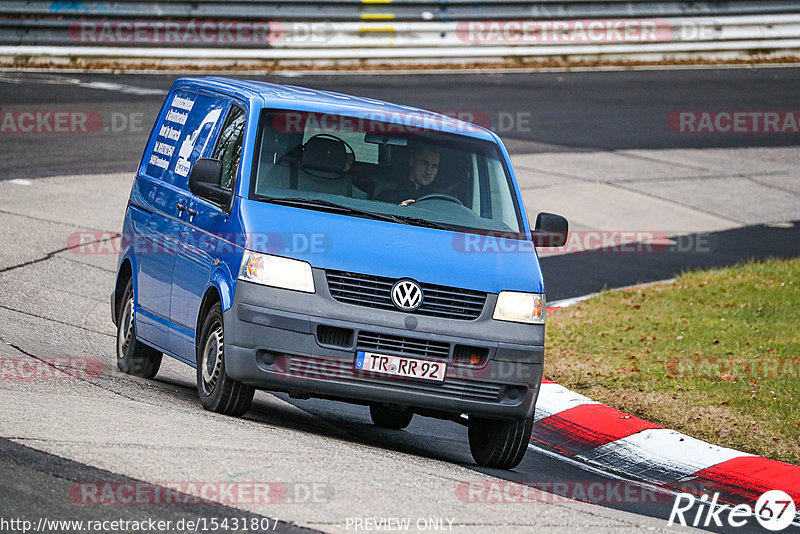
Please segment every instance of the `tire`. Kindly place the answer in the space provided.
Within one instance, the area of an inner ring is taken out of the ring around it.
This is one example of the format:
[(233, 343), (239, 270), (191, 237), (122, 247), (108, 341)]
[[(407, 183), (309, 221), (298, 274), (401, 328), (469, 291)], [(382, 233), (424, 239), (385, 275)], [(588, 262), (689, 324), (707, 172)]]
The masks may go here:
[(237, 381), (228, 376), (225, 367), (223, 315), (221, 305), (217, 302), (209, 311), (204, 319), (197, 351), (197, 387), (200, 400), (206, 410), (226, 415), (240, 416), (246, 413), (250, 408), (255, 392), (254, 388)]
[(129, 279), (124, 292), (117, 318), (117, 366), (124, 373), (149, 379), (154, 377), (159, 370), (162, 359), (162, 353), (136, 339), (134, 315), (133, 282)]
[(489, 420), (470, 417), (469, 428), (468, 432), (470, 449), (474, 460), (481, 466), (505, 469), (513, 469), (521, 462), (526, 452), (532, 430), (533, 418), (510, 420)]
[(373, 422), (376, 426), (391, 429), (403, 429), (407, 427), (413, 419), (414, 413), (409, 409), (392, 407), (376, 404), (370, 405), (370, 415)]

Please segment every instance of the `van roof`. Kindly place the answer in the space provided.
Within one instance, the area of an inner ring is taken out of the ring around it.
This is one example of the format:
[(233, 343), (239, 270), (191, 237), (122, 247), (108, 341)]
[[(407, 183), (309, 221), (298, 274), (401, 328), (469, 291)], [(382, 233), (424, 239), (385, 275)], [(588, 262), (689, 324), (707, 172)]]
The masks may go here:
[(181, 78), (175, 84), (196, 85), (232, 95), (246, 100), (263, 99), (269, 108), (290, 109), (301, 111), (317, 111), (323, 113), (375, 117), (385, 122), (409, 125), (422, 124), (419, 118), (424, 118), (426, 122), (431, 121), (442, 131), (455, 133), (489, 141), (495, 142), (495, 136), (484, 127), (463, 121), (441, 114), (419, 108), (390, 103), (380, 100), (321, 90), (249, 80), (239, 80), (221, 77), (204, 77), (202, 78)]

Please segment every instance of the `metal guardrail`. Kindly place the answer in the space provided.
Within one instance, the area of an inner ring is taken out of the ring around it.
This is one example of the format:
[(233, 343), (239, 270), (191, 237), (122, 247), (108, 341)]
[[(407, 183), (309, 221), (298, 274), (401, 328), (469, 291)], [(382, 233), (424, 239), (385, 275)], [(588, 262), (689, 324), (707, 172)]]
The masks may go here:
[[(645, 45), (669, 42), (691, 43), (754, 40), (800, 39), (800, 13), (796, 14), (720, 17), (712, 18), (688, 17), (635, 20), (631, 19), (573, 20), (554, 29), (555, 21), (509, 21), (412, 22), (363, 23), (343, 22), (318, 22), (226, 23), (186, 23), (149, 21), (91, 20), (68, 20), (28, 21), (23, 29), (0, 18), (0, 44), (18, 46), (89, 46), (156, 47), (175, 46), (200, 48), (218, 44), (230, 48), (313, 48), (330, 47), (353, 48), (399, 47), (518, 46), (562, 44), (567, 45), (622, 43)], [(652, 30), (650, 35), (609, 35), (616, 23), (621, 31), (632, 27)], [(594, 22), (602, 24), (600, 37), (593, 36), (590, 31)], [(586, 36), (580, 34), (581, 22)], [(171, 43), (167, 31), (172, 31)], [(225, 30), (231, 33), (226, 39)]]
[(517, 0), (316, 0), (256, 1), (176, 0), (166, 1), (124, 0), (108, 3), (54, 2), (31, 0), (0, 2), (0, 56), (7, 58), (119, 58), (204, 62), (273, 61), (333, 62), (345, 60), (444, 60), (453, 62), (527, 57), (572, 59), (629, 57), (654, 60), (670, 57), (777, 55), (800, 54), (800, 0), (675, 2), (650, 0), (542, 0), (534, 3)]
[(357, 21), (362, 20), (445, 21), (508, 19), (546, 19), (693, 16), (717, 16), (800, 13), (800, 3), (796, 0), (721, 0), (699, 1), (629, 0), (540, 0), (536, 1), (512, 0), (282, 0), (234, 0), (222, 2), (217, 0), (123, 0), (105, 3), (38, 0), (12, 1), (0, 2), (0, 17), (9, 17), (22, 24), (33, 24), (44, 17), (89, 17), (98, 18), (137, 17), (167, 19), (226, 19)]

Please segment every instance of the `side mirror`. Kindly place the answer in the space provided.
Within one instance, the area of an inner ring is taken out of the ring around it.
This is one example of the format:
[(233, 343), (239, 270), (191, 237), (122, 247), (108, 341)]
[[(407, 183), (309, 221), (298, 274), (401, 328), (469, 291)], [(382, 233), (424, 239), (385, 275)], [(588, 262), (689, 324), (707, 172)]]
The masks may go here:
[(535, 227), (533, 233), (533, 242), (538, 247), (561, 247), (565, 245), (567, 241), (568, 229), (568, 221), (562, 216), (550, 213), (542, 212), (537, 215)]
[(233, 195), (233, 191), (223, 188), (219, 185), (221, 180), (223, 168), (221, 161), (217, 159), (205, 158), (200, 158), (193, 163), (189, 178), (189, 190), (196, 195), (202, 198), (207, 199), (222, 205), (228, 205)]

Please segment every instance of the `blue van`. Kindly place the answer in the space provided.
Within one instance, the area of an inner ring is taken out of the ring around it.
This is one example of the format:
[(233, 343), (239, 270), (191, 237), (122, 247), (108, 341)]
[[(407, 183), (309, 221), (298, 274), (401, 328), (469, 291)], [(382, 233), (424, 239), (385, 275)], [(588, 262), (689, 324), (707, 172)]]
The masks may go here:
[(535, 230), (530, 227), (508, 153), (497, 135), (484, 128), (419, 109), (319, 90), (221, 78), (185, 78), (175, 81), (156, 120), (133, 184), (125, 217), (115, 288), (111, 296), (112, 317), (117, 327), (117, 364), (123, 372), (152, 379), (164, 353), (196, 368), (198, 394), (205, 410), (240, 416), (249, 410), (256, 388), (285, 393), (298, 398), (317, 397), (366, 405), (376, 426), (404, 429), (415, 414), (457, 421), (467, 426), (471, 453), (479, 465), (513, 469), (522, 460), (530, 435), (543, 366), (545, 309), (544, 284), (534, 244), (559, 247), (566, 241), (567, 223), (561, 216), (539, 213)]

